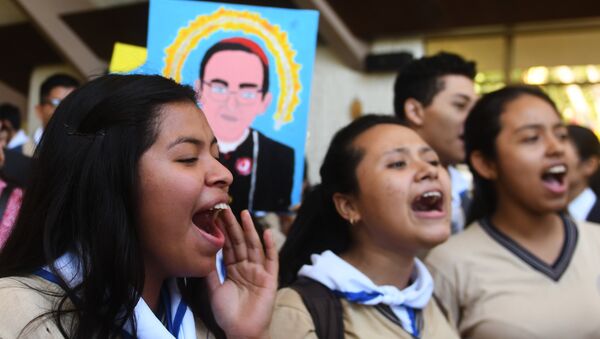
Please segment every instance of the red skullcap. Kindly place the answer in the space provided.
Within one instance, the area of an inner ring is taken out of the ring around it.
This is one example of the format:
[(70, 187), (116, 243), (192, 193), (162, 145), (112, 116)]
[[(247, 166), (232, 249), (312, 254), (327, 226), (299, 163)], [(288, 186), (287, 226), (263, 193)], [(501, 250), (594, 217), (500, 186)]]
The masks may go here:
[(235, 38), (230, 38), (220, 41), (220, 43), (229, 43), (238, 44), (243, 46), (251, 50), (254, 54), (258, 56), (261, 61), (266, 65), (269, 65), (267, 56), (266, 55), (258, 44), (251, 40), (246, 38), (238, 37), (233, 37)]

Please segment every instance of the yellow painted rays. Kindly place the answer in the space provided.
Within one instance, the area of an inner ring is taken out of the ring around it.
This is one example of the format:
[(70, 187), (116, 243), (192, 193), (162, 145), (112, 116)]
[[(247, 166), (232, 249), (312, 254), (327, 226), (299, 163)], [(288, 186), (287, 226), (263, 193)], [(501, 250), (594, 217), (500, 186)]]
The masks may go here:
[(178, 82), (182, 81), (182, 69), (189, 55), (200, 42), (218, 31), (239, 32), (254, 36), (265, 44), (267, 51), (272, 55), (275, 62), (275, 69), (279, 86), (279, 92), (276, 100), (277, 104), (273, 118), (275, 122), (275, 129), (279, 129), (283, 125), (293, 121), (293, 113), (300, 102), (299, 94), (301, 90), (300, 73), (301, 65), (294, 60), (296, 53), (289, 42), (287, 33), (278, 26), (272, 24), (257, 12), (233, 10), (222, 7), (212, 13), (200, 15), (190, 21), (188, 25), (180, 29), (173, 43), (165, 49), (165, 66), (162, 72), (164, 76), (172, 78)]

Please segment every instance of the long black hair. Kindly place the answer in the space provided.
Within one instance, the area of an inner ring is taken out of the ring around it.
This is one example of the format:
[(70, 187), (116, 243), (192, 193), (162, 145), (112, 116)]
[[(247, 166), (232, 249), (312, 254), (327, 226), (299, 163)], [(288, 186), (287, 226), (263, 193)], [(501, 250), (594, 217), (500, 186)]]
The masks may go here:
[(496, 147), (496, 140), (501, 129), (500, 116), (505, 112), (507, 104), (525, 95), (530, 95), (541, 99), (551, 105), (558, 114), (555, 104), (546, 93), (537, 87), (521, 86), (508, 86), (496, 91), (484, 95), (475, 105), (466, 120), (464, 134), (465, 147), (467, 163), (473, 176), (474, 183), (473, 202), (469, 209), (467, 216), (467, 225), (484, 217), (492, 215), (496, 208), (497, 198), (493, 182), (482, 177), (475, 169), (470, 160), (471, 154), (475, 151), (479, 151), (488, 160), (497, 160)]
[(353, 145), (355, 139), (364, 132), (377, 125), (384, 124), (393, 124), (402, 125), (401, 121), (392, 116), (382, 115), (366, 115), (355, 120), (337, 132), (331, 142), (320, 170), (321, 182), (312, 189), (305, 198), (291, 227), (290, 232), (280, 252), (280, 270), (279, 279), (280, 287), (285, 287), (295, 281), (297, 272), (303, 265), (310, 263), (310, 254), (319, 254), (326, 250), (330, 250), (337, 254), (344, 252), (350, 248), (352, 242), (349, 223), (338, 214), (333, 201), (333, 193), (354, 194), (360, 193), (356, 173), (356, 169), (364, 154), (364, 150), (357, 148)]
[[(61, 285), (65, 293), (52, 313), (62, 334), (74, 338), (110, 338), (120, 336), (123, 325), (132, 315), (144, 285), (144, 267), (137, 228), (140, 196), (138, 170), (140, 157), (156, 141), (164, 105), (177, 102), (196, 103), (195, 92), (190, 88), (159, 76), (133, 75), (106, 75), (89, 82), (73, 92), (60, 104), (48, 125), (34, 155), (31, 184), (24, 198), (17, 222), (0, 255), (0, 277), (29, 275), (44, 264), (59, 275), (53, 261), (69, 251), (80, 259), (83, 282), (75, 286)], [(189, 285), (182, 290), (183, 297), (197, 296), (202, 289), (200, 280), (188, 279)], [(200, 311), (197, 304), (188, 300), (195, 312), (208, 314), (207, 325), (215, 325), (209, 311)], [(72, 328), (65, 329), (61, 319), (70, 312), (74, 318)], [(67, 300), (74, 305), (74, 310), (67, 310), (64, 305)]]

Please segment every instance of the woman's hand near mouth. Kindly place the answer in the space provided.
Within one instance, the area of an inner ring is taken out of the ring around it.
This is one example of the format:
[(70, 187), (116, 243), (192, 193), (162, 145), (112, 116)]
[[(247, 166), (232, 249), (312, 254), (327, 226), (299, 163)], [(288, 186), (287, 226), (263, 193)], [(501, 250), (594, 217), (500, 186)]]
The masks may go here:
[(269, 229), (264, 234), (264, 248), (261, 242), (248, 211), (242, 211), (241, 216), (242, 225), (239, 224), (230, 209), (225, 209), (220, 214), (216, 223), (225, 234), (225, 243), (223, 249), (223, 259), (227, 274), (223, 285), (219, 281), (216, 270), (210, 273), (207, 279), (210, 292), (212, 309), (216, 320), (219, 325), (225, 332), (228, 338), (265, 338), (269, 336), (268, 332), (277, 288), (278, 258), (276, 247)]

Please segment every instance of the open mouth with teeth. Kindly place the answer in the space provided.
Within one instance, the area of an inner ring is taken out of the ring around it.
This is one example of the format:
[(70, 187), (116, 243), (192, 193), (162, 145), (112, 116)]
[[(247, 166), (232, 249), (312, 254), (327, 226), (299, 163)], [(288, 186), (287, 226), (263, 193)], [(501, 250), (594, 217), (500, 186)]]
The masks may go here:
[(416, 197), (411, 204), (411, 208), (415, 214), (421, 217), (430, 218), (437, 218), (441, 216), (445, 215), (444, 206), (444, 197), (441, 191), (432, 190), (434, 191), (427, 191)]
[(554, 193), (561, 194), (566, 192), (566, 180), (567, 166), (560, 164), (562, 165), (556, 165), (549, 168), (544, 171), (541, 177), (545, 187)]
[(220, 203), (207, 210), (197, 212), (193, 215), (192, 220), (193, 224), (198, 228), (203, 236), (217, 247), (222, 248), (224, 244), (225, 239), (224, 235), (222, 231), (217, 225), (216, 221), (219, 216), (225, 209), (229, 208), (227, 204), (223, 203)]

